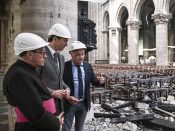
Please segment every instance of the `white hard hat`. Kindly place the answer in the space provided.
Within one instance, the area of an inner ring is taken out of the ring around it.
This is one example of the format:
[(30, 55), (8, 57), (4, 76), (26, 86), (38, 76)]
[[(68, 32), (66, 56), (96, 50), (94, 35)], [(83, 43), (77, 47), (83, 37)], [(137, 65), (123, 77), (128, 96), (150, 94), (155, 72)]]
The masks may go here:
[(78, 41), (73, 41), (70, 45), (69, 52), (71, 52), (78, 49), (86, 49), (85, 43), (84, 45), (82, 42)]
[(71, 38), (71, 36), (70, 32), (64, 25), (57, 23), (58, 24), (54, 24), (51, 28), (48, 33), (48, 36), (54, 35), (57, 36), (64, 38), (69, 38), (67, 39)]
[(15, 55), (18, 55), (25, 51), (28, 51), (38, 49), (43, 47), (49, 44), (47, 43), (39, 36), (35, 34), (31, 33), (21, 33), (19, 34), (18, 34), (14, 41), (14, 47)]

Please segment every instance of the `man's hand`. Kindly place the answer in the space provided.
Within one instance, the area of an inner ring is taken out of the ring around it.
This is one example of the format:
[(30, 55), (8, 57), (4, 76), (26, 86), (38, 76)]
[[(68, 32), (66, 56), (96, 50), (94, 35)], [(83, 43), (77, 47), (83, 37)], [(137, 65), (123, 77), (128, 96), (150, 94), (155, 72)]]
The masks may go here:
[(64, 92), (64, 98), (67, 99), (70, 95), (70, 89), (68, 88), (64, 90), (65, 94)]
[(65, 90), (61, 89), (63, 90), (53, 90), (53, 91), (52, 95), (56, 98), (62, 99), (65, 95), (65, 93), (66, 95)]
[(59, 120), (61, 125), (64, 124), (64, 112), (60, 112), (62, 113), (57, 117)]
[(105, 83), (105, 77), (103, 76), (97, 76), (97, 78), (99, 81), (99, 82), (101, 85)]
[(74, 104), (76, 104), (80, 102), (77, 98), (73, 96), (69, 96), (67, 99), (69, 103)]

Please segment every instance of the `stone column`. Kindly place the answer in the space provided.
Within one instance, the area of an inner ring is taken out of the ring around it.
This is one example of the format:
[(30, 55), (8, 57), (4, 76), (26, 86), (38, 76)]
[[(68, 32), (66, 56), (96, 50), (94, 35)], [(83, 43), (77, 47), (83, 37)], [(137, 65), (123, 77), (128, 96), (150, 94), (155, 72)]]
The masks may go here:
[(128, 64), (139, 64), (138, 48), (139, 40), (139, 30), (141, 23), (141, 21), (139, 21), (127, 20), (126, 24), (128, 25)]
[[(118, 26), (116, 31), (116, 40), (117, 40), (117, 46), (119, 47), (117, 48), (117, 54), (118, 54), (118, 57), (120, 57), (118, 58), (118, 63), (117, 64), (121, 63), (121, 58), (122, 56), (121, 56), (121, 31), (122, 31), (122, 28), (119, 27)], [(126, 57), (126, 56), (125, 56)], [(126, 58), (125, 59), (126, 59)]]
[(117, 28), (109, 28), (109, 64), (118, 64), (119, 62), (119, 44), (116, 37), (116, 34), (118, 34), (118, 30), (115, 29)]
[(6, 62), (7, 56), (7, 51), (6, 53), (7, 45), (7, 18), (6, 17), (2, 17), (2, 19), (0, 16), (0, 29), (1, 27), (0, 32), (1, 32), (0, 41), (0, 61), (1, 63), (0, 68), (0, 72), (5, 72), (5, 66), (7, 66)]
[[(149, 31), (146, 29), (144, 29), (143, 34), (143, 49), (148, 49), (152, 48), (150, 47), (150, 43), (148, 35)], [(148, 59), (149, 57), (149, 51), (143, 51), (143, 55), (145, 59)]]
[[(21, 19), (20, 15), (21, 17), (20, 6), (20, 0), (11, 0), (9, 7), (8, 24), (8, 28), (7, 26), (8, 31), (8, 35), (7, 48), (6, 52), (7, 54), (7, 66), (10, 66), (16, 59), (16, 57), (14, 55), (14, 50), (13, 46), (14, 44), (14, 40), (18, 33), (21, 32)], [(16, 115), (14, 114), (16, 114), (13, 107), (9, 105), (8, 106), (8, 117), (9, 131), (14, 131), (14, 124), (16, 120)]]
[(75, 40), (77, 37), (77, 0), (73, 1), (67, 0), (62, 1), (60, 0), (52, 0), (48, 1), (38, 0), (32, 0), (28, 1), (21, 1), (21, 22), (22, 20), (21, 27), (21, 31), (29, 31), (35, 33), (39, 35), (45, 39), (47, 39), (47, 35), (48, 31), (53, 24), (57, 23), (61, 23), (68, 27), (68, 28), (72, 34), (72, 36)]
[(165, 66), (168, 65), (168, 46), (167, 48), (168, 44), (168, 19), (171, 18), (171, 15), (159, 14), (153, 14), (152, 16), (152, 20), (153, 18), (156, 26), (156, 65), (161, 66), (161, 65)]
[(9, 9), (9, 14), (7, 18), (8, 20), (8, 24), (7, 31), (8, 29), (7, 37), (8, 35), (7, 48), (6, 52), (7, 54), (7, 66), (9, 66), (15, 61), (17, 57), (15, 56), (14, 55), (14, 47), (13, 49), (14, 41), (15, 37), (21, 32), (21, 19), (20, 4), (20, 0), (13, 0), (10, 2)]
[[(21, 12), (21, 31), (24, 32), (32, 32), (37, 34), (46, 40), (47, 40), (47, 34), (52, 25), (56, 23), (60, 23), (64, 25), (70, 30), (72, 37), (71, 41), (72, 40), (76, 40), (77, 39), (78, 19), (78, 14), (77, 16), (78, 10), (78, 0), (74, 0), (70, 1), (71, 0), (48, 0), (50, 1), (44, 0), (23, 0), (20, 2)], [(71, 58), (68, 49), (68, 47), (66, 47), (63, 52), (61, 52), (65, 57), (65, 59), (66, 61), (70, 59)]]
[(108, 30), (104, 30), (103, 32), (102, 30), (103, 36), (103, 54), (102, 52), (104, 59), (105, 59), (109, 61), (109, 31)]

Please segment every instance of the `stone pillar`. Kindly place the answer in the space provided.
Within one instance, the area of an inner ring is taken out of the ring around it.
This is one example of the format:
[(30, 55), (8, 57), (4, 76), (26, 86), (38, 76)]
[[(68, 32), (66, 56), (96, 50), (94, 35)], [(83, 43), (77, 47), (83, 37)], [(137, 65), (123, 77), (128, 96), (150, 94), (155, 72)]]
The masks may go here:
[(138, 46), (139, 42), (139, 30), (141, 23), (141, 21), (139, 21), (127, 20), (126, 24), (128, 25), (128, 64), (139, 64), (139, 57), (138, 50), (139, 44)]
[[(7, 65), (10, 66), (16, 59), (16, 57), (14, 55), (14, 40), (17, 35), (17, 34), (21, 32), (21, 19), (20, 4), (20, 0), (11, 0), (10, 3), (9, 8), (8, 25), (8, 35), (7, 52)], [(14, 124), (16, 120), (15, 112), (12, 106), (8, 105), (8, 119), (9, 127), (9, 131), (14, 131)]]
[(53, 24), (57, 23), (61, 23), (68, 27), (68, 28), (71, 32), (74, 39), (78, 38), (77, 37), (77, 3), (78, 5), (77, 0), (73, 1), (67, 0), (61, 1), (63, 0), (51, 0), (47, 1), (39, 0), (32, 0), (28, 1), (21, 1), (20, 5), (21, 7), (21, 30), (24, 31), (29, 31), (35, 33), (39, 35), (45, 39), (47, 39), (47, 35), (48, 31)]
[(21, 19), (20, 4), (20, 0), (12, 0), (8, 3), (10, 3), (9, 8), (9, 14), (7, 20), (8, 18), (8, 26), (7, 28), (8, 32), (7, 37), (8, 35), (7, 52), (7, 66), (10, 66), (16, 59), (16, 57), (14, 55), (14, 47), (13, 49), (14, 41), (15, 37), (21, 32)]
[[(152, 48), (150, 47), (150, 43), (148, 35), (149, 31), (146, 29), (144, 29), (143, 34), (143, 49), (148, 49)], [(143, 51), (143, 53), (144, 59), (148, 59), (149, 57), (149, 51)]]
[(171, 15), (159, 14), (153, 14), (152, 16), (152, 20), (153, 18), (156, 26), (156, 64), (157, 66), (161, 66), (161, 65), (165, 66), (169, 64), (168, 61), (168, 46), (167, 48), (168, 44), (168, 19), (171, 18)]
[(103, 36), (103, 54), (102, 52), (104, 59), (109, 61), (109, 31), (108, 30), (104, 30), (103, 32), (102, 30)]
[(3, 72), (4, 73), (5, 72), (5, 68), (7, 65), (7, 60), (6, 62), (7, 58), (7, 51), (6, 53), (7, 46), (7, 18), (6, 17), (2, 17), (2, 19), (0, 16), (0, 30), (1, 34), (0, 39), (0, 63), (1, 61), (0, 69), (0, 73)]
[(109, 64), (118, 64), (119, 62), (119, 43), (117, 41), (116, 34), (118, 34), (118, 30), (117, 32), (116, 28), (109, 28), (109, 53), (110, 51), (109, 56)]
[[(116, 54), (117, 52), (118, 56), (118, 63), (117, 64), (121, 63), (121, 56), (122, 58), (121, 53), (121, 34), (122, 28), (118, 27), (117, 26), (116, 34), (117, 46), (118, 46)], [(126, 57), (126, 56), (125, 55), (125, 57)], [(126, 58), (125, 59), (126, 61)]]
[[(69, 41), (73, 40), (77, 40), (78, 24), (78, 0), (72, 0), (74, 1), (66, 0), (48, 0), (50, 1), (44, 0), (23, 0), (20, 2), (21, 12), (21, 31), (24, 32), (32, 32), (37, 34), (46, 40), (47, 40), (47, 37), (48, 31), (51, 27), (52, 25), (56, 23), (60, 23), (64, 25), (70, 30), (72, 37), (73, 38)], [(65, 59), (66, 61), (70, 59), (70, 55), (68, 49), (68, 47), (66, 47), (62, 53), (65, 57)]]

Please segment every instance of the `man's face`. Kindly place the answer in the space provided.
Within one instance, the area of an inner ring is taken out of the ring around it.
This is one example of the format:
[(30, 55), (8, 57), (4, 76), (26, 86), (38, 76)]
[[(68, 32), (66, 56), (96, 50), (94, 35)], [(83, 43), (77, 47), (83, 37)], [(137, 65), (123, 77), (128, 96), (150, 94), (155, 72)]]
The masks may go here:
[(74, 63), (75, 64), (80, 64), (84, 61), (85, 55), (85, 50), (83, 49), (80, 49), (76, 50), (72, 52), (71, 51), (72, 60)]
[(54, 37), (56, 38), (55, 41), (55, 50), (58, 51), (63, 51), (63, 50), (67, 45), (68, 39), (66, 38), (60, 38)]
[(36, 67), (38, 67), (43, 66), (45, 62), (47, 57), (46, 54), (45, 48), (41, 48), (36, 50), (31, 51), (30, 59), (33, 66), (34, 65)]

